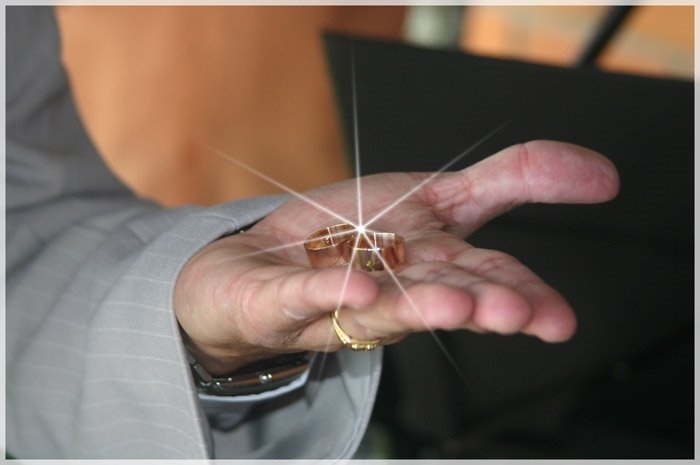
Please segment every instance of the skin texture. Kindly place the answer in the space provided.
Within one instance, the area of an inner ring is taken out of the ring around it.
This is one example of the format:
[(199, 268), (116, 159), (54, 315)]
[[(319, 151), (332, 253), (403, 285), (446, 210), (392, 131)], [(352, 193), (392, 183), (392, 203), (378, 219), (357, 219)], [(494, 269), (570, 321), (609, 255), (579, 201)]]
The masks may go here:
[[(311, 269), (301, 243), (311, 232), (338, 223), (338, 218), (300, 198), (289, 201), (245, 233), (231, 236), (210, 244), (188, 262), (177, 281), (175, 296), (176, 313), (188, 345), (203, 366), (214, 374), (225, 374), (248, 363), (280, 353), (303, 351), (335, 351), (342, 347), (331, 327), (329, 314), (342, 304), (339, 321), (347, 333), (359, 339), (380, 338), (384, 344), (396, 342), (412, 332), (440, 329), (452, 330), (463, 329), (504, 334), (525, 333), (549, 342), (566, 341), (576, 332), (575, 314), (565, 299), (516, 259), (501, 252), (476, 248), (463, 239), (494, 217), (526, 202), (565, 203), (596, 203), (613, 199), (619, 190), (619, 179), (613, 164), (603, 156), (585, 148), (559, 142), (535, 141), (508, 148), (457, 173), (391, 173), (360, 178), (363, 217), (366, 221), (402, 199), (371, 225), (372, 229), (399, 233), (406, 238), (406, 263), (394, 272), (401, 288), (387, 272), (347, 271), (346, 267)], [(311, 191), (303, 196), (348, 219), (357, 223), (357, 183), (352, 179)]]

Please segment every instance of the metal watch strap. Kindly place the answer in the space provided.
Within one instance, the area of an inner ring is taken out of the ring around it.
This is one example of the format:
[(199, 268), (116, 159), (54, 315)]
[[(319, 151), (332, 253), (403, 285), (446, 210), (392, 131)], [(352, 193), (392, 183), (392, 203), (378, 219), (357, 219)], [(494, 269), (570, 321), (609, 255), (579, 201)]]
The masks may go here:
[(188, 350), (188, 359), (196, 386), (200, 392), (211, 395), (224, 396), (234, 396), (254, 394), (273, 390), (289, 384), (303, 374), (308, 367), (310, 362), (309, 354), (306, 352), (290, 354), (285, 354), (269, 359), (248, 365), (227, 376), (219, 377), (212, 377), (196, 360)]

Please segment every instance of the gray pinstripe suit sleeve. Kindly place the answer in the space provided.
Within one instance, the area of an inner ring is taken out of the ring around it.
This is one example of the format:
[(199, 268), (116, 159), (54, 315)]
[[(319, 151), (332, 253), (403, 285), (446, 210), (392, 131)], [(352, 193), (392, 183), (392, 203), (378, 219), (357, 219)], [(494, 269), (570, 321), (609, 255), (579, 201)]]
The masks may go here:
[(165, 210), (135, 198), (106, 170), (80, 124), (59, 59), (58, 35), (52, 8), (7, 7), (6, 203), (7, 207), (6, 250), (7, 297), (6, 314), (6, 434), (8, 451), (20, 458), (337, 458), (351, 456), (364, 431), (377, 387), (381, 354), (338, 353), (316, 364), (306, 388), (256, 406), (241, 425), (230, 431), (210, 430), (192, 383), (171, 302), (175, 278), (187, 259), (204, 245), (262, 217), (285, 200), (276, 196), (221, 205), (210, 209), (188, 208)]

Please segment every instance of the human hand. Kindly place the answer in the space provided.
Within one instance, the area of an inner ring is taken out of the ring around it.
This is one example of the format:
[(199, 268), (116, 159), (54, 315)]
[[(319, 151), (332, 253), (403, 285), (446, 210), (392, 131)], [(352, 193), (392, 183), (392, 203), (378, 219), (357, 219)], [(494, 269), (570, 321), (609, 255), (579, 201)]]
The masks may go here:
[[(340, 323), (347, 332), (357, 339), (381, 339), (383, 344), (394, 343), (413, 331), (466, 329), (507, 334), (522, 332), (552, 343), (572, 337), (577, 323), (572, 309), (562, 297), (516, 259), (498, 251), (481, 249), (471, 246), (463, 239), (494, 217), (526, 202), (565, 203), (596, 203), (614, 198), (620, 182), (612, 162), (587, 149), (559, 142), (535, 141), (509, 148), (459, 172), (431, 173), (398, 173), (375, 175), (322, 187), (289, 201), (245, 233), (227, 237), (208, 245), (188, 262), (178, 278), (175, 293), (175, 311), (188, 343), (195, 352), (200, 364), (212, 374), (224, 374), (251, 362), (281, 353), (305, 351), (333, 351), (342, 347), (331, 326), (328, 315), (341, 306)], [(376, 217), (369, 229), (401, 234), (406, 240), (406, 262), (395, 270), (368, 273), (341, 267), (311, 269), (302, 244), (311, 232), (339, 223), (340, 217), (358, 225), (358, 197), (361, 203), (363, 224)]]

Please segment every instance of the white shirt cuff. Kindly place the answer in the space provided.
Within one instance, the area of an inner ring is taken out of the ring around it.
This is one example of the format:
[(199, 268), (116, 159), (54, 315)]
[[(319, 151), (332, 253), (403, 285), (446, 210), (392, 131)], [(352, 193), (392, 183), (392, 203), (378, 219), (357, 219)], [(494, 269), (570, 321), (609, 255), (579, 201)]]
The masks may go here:
[(309, 365), (304, 372), (290, 383), (286, 385), (273, 390), (253, 394), (234, 396), (219, 396), (201, 393), (198, 394), (200, 400), (212, 428), (221, 429), (230, 429), (236, 426), (244, 417), (250, 409), (257, 403), (279, 397), (303, 387), (307, 382), (309, 375), (310, 369), (316, 357), (314, 353), (311, 358)]

